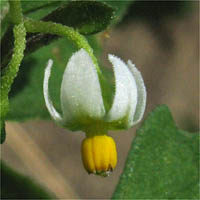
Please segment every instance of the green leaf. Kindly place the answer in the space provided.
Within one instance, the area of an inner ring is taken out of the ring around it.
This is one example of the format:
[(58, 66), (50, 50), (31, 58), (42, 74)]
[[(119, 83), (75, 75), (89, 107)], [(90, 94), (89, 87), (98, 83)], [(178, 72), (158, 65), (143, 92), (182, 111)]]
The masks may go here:
[(20, 174), (9, 167), (3, 162), (1, 160), (1, 199), (53, 199), (53, 197), (48, 194), (43, 188), (34, 182), (29, 178)]
[(180, 130), (176, 127), (175, 123), (167, 106), (160, 106), (153, 111), (145, 121), (141, 128), (137, 132), (137, 136), (133, 143), (127, 159), (124, 171), (117, 186), (116, 190), (113, 195), (112, 199), (199, 199), (199, 168), (198, 146), (199, 140), (199, 135), (190, 133)]
[(110, 6), (104, 3), (92, 1), (73, 1), (69, 3), (60, 7), (50, 14), (43, 19), (45, 21), (51, 21), (72, 27), (74, 28), (82, 34), (86, 34), (85, 35), (97, 33), (107, 28), (113, 18), (114, 12), (113, 8)]
[[(10, 97), (10, 111), (6, 117), (7, 120), (13, 120), (22, 121), (35, 118), (38, 119), (51, 119), (47, 109), (44, 101), (43, 92), (43, 86), (44, 70), (46, 66), (48, 59), (53, 59), (54, 61), (52, 72), (50, 79), (50, 84), (49, 88), (51, 97), (54, 104), (56, 108), (60, 111), (60, 90), (63, 73), (68, 61), (68, 60), (77, 49), (73, 45), (71, 42), (64, 38), (54, 42), (48, 46), (42, 48), (36, 52), (26, 57), (20, 67), (20, 70), (15, 80), (11, 90)], [(99, 53), (98, 46), (94, 37), (90, 37), (89, 42), (94, 49), (95, 54)]]

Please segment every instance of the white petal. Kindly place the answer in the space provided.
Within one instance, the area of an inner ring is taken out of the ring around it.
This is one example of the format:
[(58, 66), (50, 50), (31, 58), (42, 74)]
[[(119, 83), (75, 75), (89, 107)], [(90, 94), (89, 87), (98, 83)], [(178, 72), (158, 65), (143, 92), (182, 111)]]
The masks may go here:
[(146, 104), (146, 97), (147, 95), (146, 90), (143, 79), (141, 74), (132, 62), (129, 59), (128, 64), (128, 66), (132, 73), (135, 79), (136, 84), (138, 93), (138, 102), (136, 108), (136, 109), (133, 120), (133, 125), (137, 124), (142, 118), (145, 110)]
[(43, 86), (43, 92), (46, 105), (49, 112), (52, 118), (59, 123), (62, 123), (62, 119), (60, 115), (56, 110), (53, 105), (51, 100), (49, 96), (48, 86), (49, 82), (50, 74), (51, 74), (51, 70), (53, 63), (53, 62), (50, 58), (45, 69), (44, 79)]
[(137, 101), (137, 89), (135, 81), (127, 65), (120, 59), (110, 54), (108, 58), (113, 65), (115, 77), (115, 85), (116, 89), (113, 104), (110, 110), (107, 115), (107, 121), (112, 122), (118, 121), (122, 123), (121, 125), (127, 128), (128, 128), (132, 125), (133, 117), (133, 116), (135, 112)]
[(100, 119), (104, 116), (105, 112), (102, 95), (101, 93), (101, 89), (96, 69), (91, 58), (85, 50), (81, 49), (72, 56), (69, 61), (65, 70), (63, 77), (61, 88), (61, 104), (63, 112), (64, 117), (67, 123), (87, 123), (87, 119)]

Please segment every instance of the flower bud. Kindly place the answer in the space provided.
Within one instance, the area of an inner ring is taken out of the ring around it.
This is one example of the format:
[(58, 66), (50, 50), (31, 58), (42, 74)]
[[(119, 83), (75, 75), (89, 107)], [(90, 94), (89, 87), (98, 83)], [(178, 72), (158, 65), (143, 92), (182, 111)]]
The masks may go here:
[(81, 148), (82, 154), (82, 158), (84, 166), (88, 173), (92, 173), (103, 176), (108, 176), (110, 172), (114, 169), (117, 163), (117, 156), (116, 145), (112, 137), (105, 135), (97, 135), (89, 137), (88, 137), (83, 140), (82, 145), (82, 150)]

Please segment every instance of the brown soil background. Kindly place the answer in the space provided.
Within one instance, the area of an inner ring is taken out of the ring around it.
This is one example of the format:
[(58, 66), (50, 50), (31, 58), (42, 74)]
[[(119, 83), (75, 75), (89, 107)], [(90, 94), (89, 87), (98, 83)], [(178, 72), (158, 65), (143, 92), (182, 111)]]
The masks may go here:
[[(105, 37), (105, 33), (98, 36), (103, 46), (103, 52), (102, 59), (106, 65), (110, 66), (107, 60), (107, 54), (111, 53), (118, 56), (126, 61), (130, 59), (134, 62), (143, 75), (147, 90), (148, 97), (147, 102), (147, 107), (144, 118), (156, 105), (163, 104), (168, 105), (178, 126), (183, 129), (191, 131), (198, 131), (199, 93), (199, 19), (198, 3), (194, 4), (193, 12), (189, 13), (183, 17), (171, 20), (169, 17), (163, 21), (164, 33), (161, 38), (159, 33), (155, 33), (145, 22), (139, 21), (130, 21), (124, 25), (121, 25), (109, 31), (110, 38)], [(84, 134), (80, 132), (75, 134), (59, 127), (54, 122), (34, 121), (23, 123), (7, 123), (7, 138), (1, 149), (1, 155), (3, 160), (10, 166), (16, 169), (20, 172), (31, 177), (38, 182), (51, 191), (60, 199), (106, 199), (110, 198), (122, 172), (126, 157), (130, 147), (131, 142), (135, 135), (136, 130), (140, 125), (124, 132), (110, 132), (116, 141), (118, 150), (118, 164), (116, 169), (111, 176), (107, 178), (103, 178), (92, 175), (88, 175), (82, 166), (80, 151), (80, 147)]]

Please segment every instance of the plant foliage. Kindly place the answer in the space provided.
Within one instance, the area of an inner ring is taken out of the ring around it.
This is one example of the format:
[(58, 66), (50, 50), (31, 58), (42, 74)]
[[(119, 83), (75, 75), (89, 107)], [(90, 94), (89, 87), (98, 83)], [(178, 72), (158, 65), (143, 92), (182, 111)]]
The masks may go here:
[(113, 199), (199, 199), (199, 159), (198, 151), (199, 135), (194, 133), (189, 133), (178, 129), (167, 106), (159, 106), (151, 113), (142, 126), (137, 132), (136, 138), (133, 142), (127, 159), (125, 168), (118, 185), (113, 195)]

